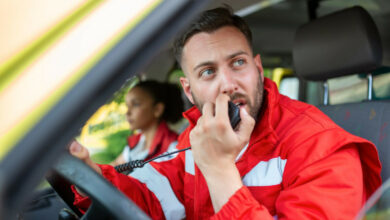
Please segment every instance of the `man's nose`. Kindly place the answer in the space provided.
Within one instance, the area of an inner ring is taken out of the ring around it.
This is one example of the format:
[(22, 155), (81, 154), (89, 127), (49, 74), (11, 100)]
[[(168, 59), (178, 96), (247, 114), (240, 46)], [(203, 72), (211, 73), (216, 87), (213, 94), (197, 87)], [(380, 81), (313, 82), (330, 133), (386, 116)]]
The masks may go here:
[(238, 90), (238, 87), (236, 79), (232, 70), (225, 70), (220, 74), (221, 78), (221, 83), (220, 87), (221, 89), (221, 93), (229, 95), (233, 94), (234, 92)]

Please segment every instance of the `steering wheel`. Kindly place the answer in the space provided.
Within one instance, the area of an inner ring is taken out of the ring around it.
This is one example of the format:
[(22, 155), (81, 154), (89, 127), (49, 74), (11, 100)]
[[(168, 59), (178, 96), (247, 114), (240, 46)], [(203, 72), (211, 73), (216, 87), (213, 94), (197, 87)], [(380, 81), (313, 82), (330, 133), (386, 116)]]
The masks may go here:
[[(83, 219), (150, 219), (147, 215), (122, 193), (95, 171), (80, 160), (72, 156), (66, 151), (57, 164), (46, 176), (48, 181), (59, 195), (76, 214)], [(70, 187), (71, 184), (73, 184), (86, 194), (88, 195), (92, 203), (88, 210), (83, 216), (73, 204), (74, 197)]]

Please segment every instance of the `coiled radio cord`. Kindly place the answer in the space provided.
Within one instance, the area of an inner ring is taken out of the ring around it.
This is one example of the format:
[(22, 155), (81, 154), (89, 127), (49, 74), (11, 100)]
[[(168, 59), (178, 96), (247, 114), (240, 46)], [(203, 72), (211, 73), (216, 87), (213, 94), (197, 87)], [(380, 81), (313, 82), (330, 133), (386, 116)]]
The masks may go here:
[(133, 168), (141, 168), (146, 164), (154, 160), (164, 157), (174, 154), (191, 149), (191, 147), (187, 147), (189, 148), (186, 148), (172, 152), (164, 154), (161, 155), (150, 159), (146, 161), (140, 160), (129, 161), (129, 162), (119, 165), (118, 165), (114, 167), (117, 172), (121, 173), (127, 171), (130, 173), (131, 172), (135, 169)]

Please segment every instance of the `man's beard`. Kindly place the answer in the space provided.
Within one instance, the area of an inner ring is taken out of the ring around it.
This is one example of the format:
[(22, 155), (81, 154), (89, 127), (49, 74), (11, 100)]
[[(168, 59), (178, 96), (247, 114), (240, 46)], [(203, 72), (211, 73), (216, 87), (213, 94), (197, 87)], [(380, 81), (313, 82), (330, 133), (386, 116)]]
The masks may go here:
[[(263, 83), (259, 78), (258, 83), (253, 95), (254, 99), (254, 103), (252, 103), (250, 99), (247, 96), (240, 93), (234, 93), (230, 95), (230, 100), (234, 100), (239, 98), (241, 99), (245, 99), (246, 103), (246, 104), (249, 108), (249, 115), (253, 117), (256, 122), (258, 121), (258, 116), (262, 106), (263, 96), (264, 92)], [(201, 103), (193, 93), (191, 92), (194, 102), (195, 106), (197, 107), (200, 112), (202, 112), (203, 107), (204, 103)]]

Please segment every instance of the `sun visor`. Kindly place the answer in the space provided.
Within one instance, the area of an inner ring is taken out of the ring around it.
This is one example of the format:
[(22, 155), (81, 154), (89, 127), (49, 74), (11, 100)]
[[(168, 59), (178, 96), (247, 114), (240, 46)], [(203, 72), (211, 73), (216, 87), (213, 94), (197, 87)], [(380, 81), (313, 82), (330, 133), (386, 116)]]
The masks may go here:
[(381, 42), (378, 30), (373, 20), (365, 9), (361, 7), (356, 6), (317, 19), (301, 26), (297, 31), (295, 36), (293, 50), (293, 56), (294, 64), (297, 75), (307, 80), (321, 81), (330, 78), (358, 73), (368, 73), (376, 69), (381, 66), (382, 58), (382, 49)]

